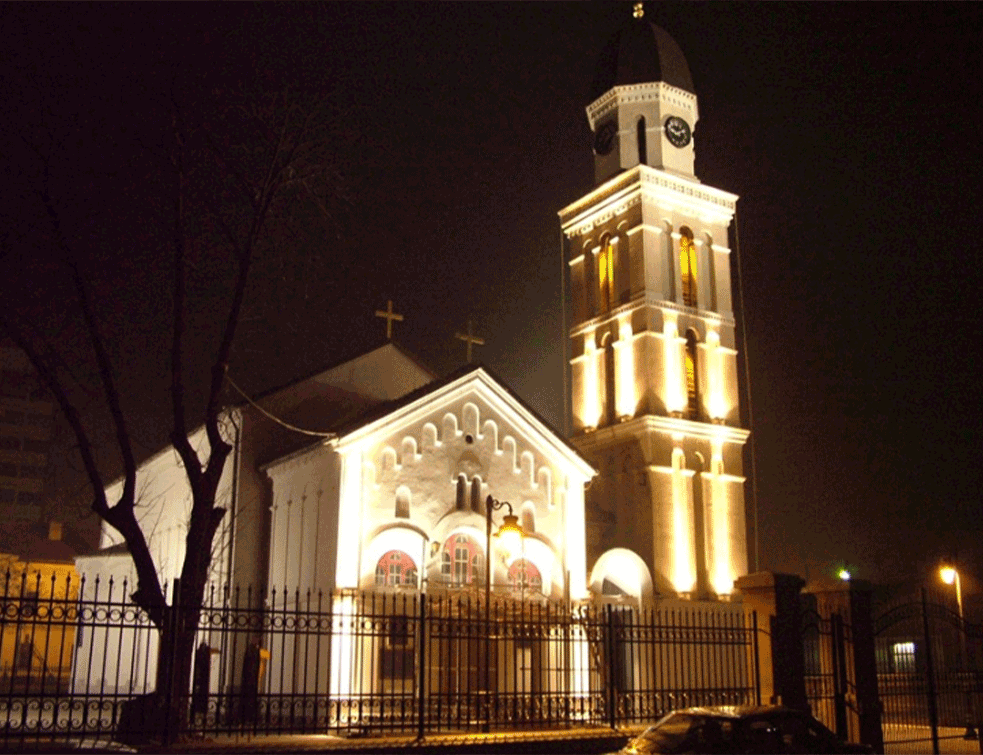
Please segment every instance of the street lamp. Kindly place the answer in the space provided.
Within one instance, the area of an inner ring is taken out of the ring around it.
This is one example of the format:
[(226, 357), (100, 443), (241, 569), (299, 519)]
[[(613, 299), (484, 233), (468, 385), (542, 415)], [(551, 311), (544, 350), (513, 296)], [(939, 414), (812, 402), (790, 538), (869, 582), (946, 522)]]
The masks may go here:
[(489, 495), (486, 500), (486, 547), (485, 580), (485, 632), (484, 683), (486, 713), (483, 730), (488, 732), (490, 721), (490, 666), (491, 648), (490, 644), (491, 626), (491, 613), (492, 561), (491, 555), (492, 547), (492, 513), (506, 507), (509, 512), (503, 516), (503, 523), (495, 535), (506, 553), (513, 553), (520, 550), (524, 533), (510, 503), (506, 501), (499, 501)]
[[(964, 673), (968, 671), (968, 658), (966, 634), (966, 628), (962, 597), (961, 582), (959, 571), (949, 563), (943, 563), (939, 570), (940, 577), (945, 584), (954, 585), (956, 598), (960, 630), (959, 634), (961, 653), (961, 660)], [(969, 701), (967, 712), (970, 718), (964, 737), (966, 739), (977, 739), (977, 734), (974, 727), (973, 699), (971, 686), (968, 691)]]

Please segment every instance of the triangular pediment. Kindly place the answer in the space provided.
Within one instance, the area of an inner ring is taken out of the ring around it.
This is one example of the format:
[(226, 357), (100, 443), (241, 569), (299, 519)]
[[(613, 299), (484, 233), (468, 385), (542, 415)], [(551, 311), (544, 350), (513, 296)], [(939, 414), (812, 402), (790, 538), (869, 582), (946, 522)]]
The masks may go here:
[(424, 387), (394, 405), (386, 405), (340, 432), (336, 444), (339, 450), (357, 447), (369, 451), (380, 444), (388, 444), (400, 458), (404, 443), (408, 446), (415, 442), (418, 451), (430, 445), (441, 445), (451, 439), (464, 439), (466, 445), (460, 455), (463, 464), (480, 465), (479, 449), (493, 442), (495, 452), (500, 454), (509, 451), (509, 441), (514, 442), (518, 464), (523, 450), (546, 457), (555, 463), (560, 463), (588, 479), (594, 475), (593, 469), (565, 439), (486, 369), (480, 366), (469, 368), (463, 373)]

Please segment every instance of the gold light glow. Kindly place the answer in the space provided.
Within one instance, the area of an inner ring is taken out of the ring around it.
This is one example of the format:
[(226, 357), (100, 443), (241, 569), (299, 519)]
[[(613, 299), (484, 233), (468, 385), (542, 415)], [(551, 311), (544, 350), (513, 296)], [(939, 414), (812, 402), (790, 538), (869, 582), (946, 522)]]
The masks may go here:
[(637, 399), (634, 375), (634, 344), (632, 338), (632, 330), (630, 322), (624, 321), (619, 324), (619, 340), (614, 344), (617, 348), (617, 385), (616, 406), (618, 415), (622, 417), (630, 417), (634, 416), (637, 403)]
[(691, 232), (686, 228), (682, 228), (680, 234), (680, 263), (683, 303), (687, 306), (697, 306), (697, 266), (696, 249)]
[(673, 568), (672, 583), (677, 592), (684, 593), (692, 592), (696, 582), (694, 548), (688, 544), (694, 543), (693, 520), (691, 509), (691, 501), (687, 481), (683, 468), (683, 451), (676, 448), (673, 452), (672, 505), (673, 541), (676, 545), (673, 549)]
[(518, 523), (518, 517), (511, 514), (506, 514), (503, 519), (503, 523), (496, 534), (499, 546), (507, 563), (512, 556), (521, 552), (524, 532)]
[(687, 346), (685, 352), (685, 372), (688, 416), (692, 419), (697, 419), (698, 413), (697, 378), (696, 371), (695, 344), (687, 340)]
[(718, 441), (713, 444), (711, 463), (711, 499), (712, 513), (710, 518), (712, 550), (710, 554), (711, 572), (711, 584), (717, 595), (727, 595), (732, 592), (734, 579), (738, 576), (732, 557), (732, 548), (731, 515), (734, 503), (731, 499), (730, 491), (722, 478), (723, 465), (721, 443)]
[(942, 566), (939, 571), (940, 577), (945, 584), (950, 585), (954, 584), (957, 574), (955, 568), (948, 566)]
[(344, 594), (334, 598), (333, 605), (331, 655), (331, 687), (332, 693), (341, 697), (348, 697), (352, 692), (353, 667), (354, 649), (354, 637), (352, 632), (354, 619), (354, 605), (352, 596)]
[(681, 351), (682, 341), (678, 337), (678, 333), (675, 318), (667, 317), (663, 327), (664, 368), (664, 392), (666, 408), (670, 413), (677, 412), (683, 412), (686, 407), (686, 395), (683, 389), (685, 384), (682, 376)]
[(585, 427), (596, 427), (600, 424), (601, 408), (598, 393), (598, 358), (593, 333), (585, 335), (583, 370), (583, 391), (581, 397), (581, 414)]
[(609, 311), (615, 301), (614, 290), (614, 248), (612, 239), (608, 238), (604, 243), (598, 256), (598, 281), (600, 297), (603, 312)]
[(723, 369), (722, 358), (719, 347), (720, 343), (719, 334), (713, 330), (708, 330), (706, 341), (706, 369), (708, 389), (709, 393), (706, 404), (711, 420), (721, 420), (725, 418), (727, 413), (727, 405), (723, 395), (722, 378)]
[[(361, 531), (360, 512), (362, 469), (362, 454), (356, 450), (343, 457), (340, 485), (338, 516), (338, 531), (344, 533), (357, 533)], [(360, 537), (338, 537), (335, 575), (336, 588), (357, 588), (359, 583)]]

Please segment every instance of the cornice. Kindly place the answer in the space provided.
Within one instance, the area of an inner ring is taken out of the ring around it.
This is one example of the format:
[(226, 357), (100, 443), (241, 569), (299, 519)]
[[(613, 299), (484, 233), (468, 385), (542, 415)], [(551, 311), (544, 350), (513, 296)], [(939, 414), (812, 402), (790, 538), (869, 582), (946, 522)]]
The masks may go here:
[(586, 453), (619, 441), (626, 437), (635, 437), (642, 432), (656, 432), (667, 435), (679, 435), (685, 437), (741, 445), (745, 444), (750, 435), (748, 430), (727, 425), (703, 423), (685, 419), (655, 415), (644, 415), (620, 423), (599, 428), (591, 432), (578, 435), (573, 438), (576, 445)]
[(647, 82), (638, 84), (615, 86), (585, 108), (592, 130), (598, 121), (623, 104), (660, 100), (680, 108), (696, 112), (697, 104), (697, 95), (663, 82)]
[(713, 221), (729, 224), (735, 213), (738, 196), (662, 170), (640, 165), (610, 179), (593, 190), (579, 200), (560, 210), (559, 214), (562, 228), (567, 238), (586, 235), (612, 218), (643, 200), (653, 201)]
[[(643, 297), (637, 296), (629, 302), (607, 312), (571, 327), (569, 333), (570, 337), (578, 336), (603, 327), (608, 324), (619, 319), (624, 315), (641, 309), (647, 305), (664, 311), (669, 311), (703, 320), (707, 325), (736, 327), (736, 322), (733, 316), (726, 316), (714, 311), (698, 309), (659, 298), (655, 293), (646, 293)], [(648, 331), (640, 331), (633, 335), (638, 335)]]

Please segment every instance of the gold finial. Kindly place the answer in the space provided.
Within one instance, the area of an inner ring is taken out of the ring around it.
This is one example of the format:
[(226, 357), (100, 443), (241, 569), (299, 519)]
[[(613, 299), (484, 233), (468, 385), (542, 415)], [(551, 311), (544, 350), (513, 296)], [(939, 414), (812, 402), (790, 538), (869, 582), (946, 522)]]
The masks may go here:
[(633, 6), (633, 18), (643, 18), (644, 14), (643, 2), (635, 2)]

